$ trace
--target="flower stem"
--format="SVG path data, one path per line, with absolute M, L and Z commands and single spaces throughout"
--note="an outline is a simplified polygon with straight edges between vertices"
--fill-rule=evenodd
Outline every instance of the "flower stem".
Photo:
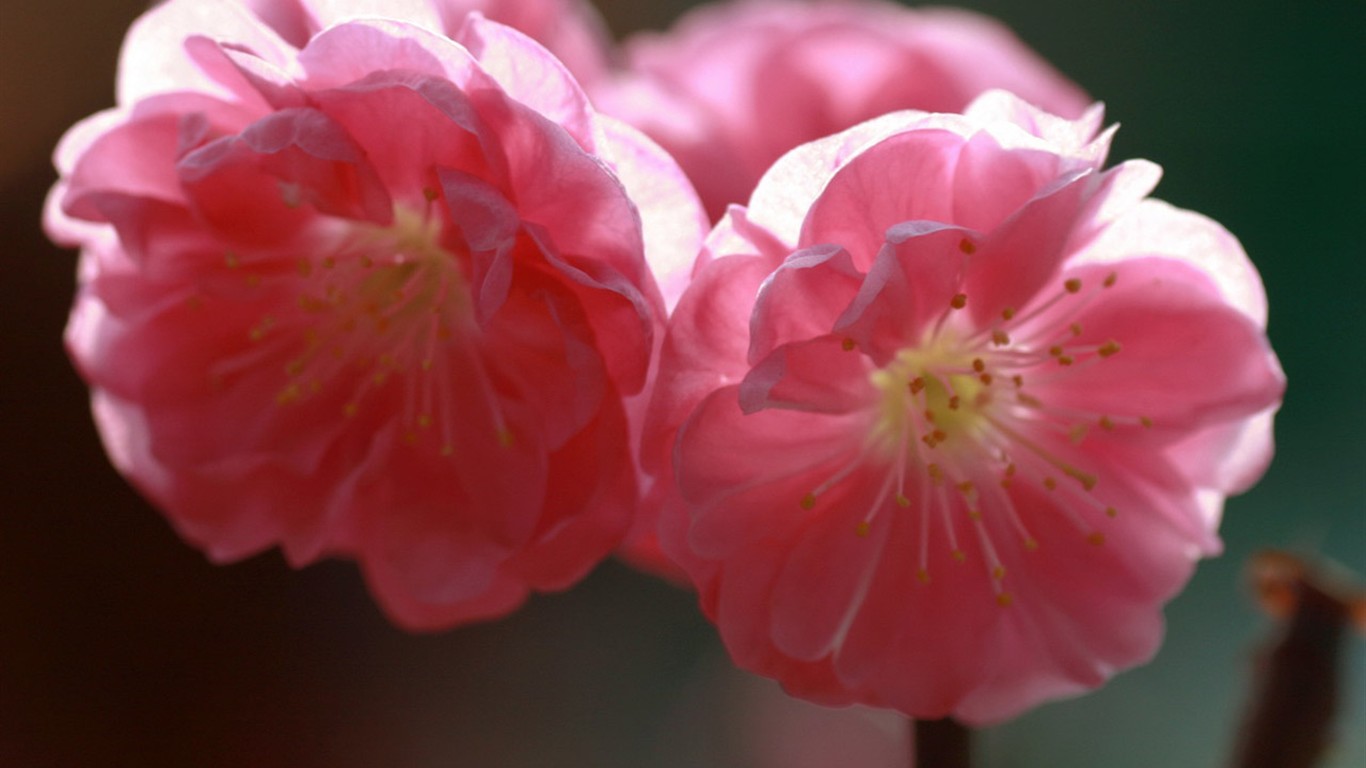
M 1294 607 L 1278 638 L 1258 655 L 1252 703 L 1248 707 L 1230 768 L 1311 768 L 1319 763 L 1331 741 L 1333 722 L 1338 708 L 1340 656 L 1350 616 L 1347 604 L 1330 589 L 1322 589 L 1309 572 L 1298 574 L 1290 586 L 1295 595 Z
M 911 720 L 911 730 L 912 768 L 971 768 L 970 732 L 967 727 L 950 718 L 936 720 Z

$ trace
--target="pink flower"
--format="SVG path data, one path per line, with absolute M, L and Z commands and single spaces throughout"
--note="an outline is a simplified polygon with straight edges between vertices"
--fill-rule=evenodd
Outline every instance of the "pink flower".
M 600 108 L 642 129 L 674 155 L 696 185 L 714 221 L 728 204 L 745 202 L 761 174 L 786 150 L 896 109 L 959 112 L 977 95 L 990 88 L 1005 88 L 1046 109 L 1074 118 L 1090 103 L 1084 93 L 1036 55 L 997 21 L 971 12 L 944 8 L 911 9 L 878 0 L 744 0 L 704 5 L 681 19 L 670 33 L 636 36 L 626 46 L 628 73 L 593 90 Z
M 779 680 L 794 694 L 827 704 L 864 703 L 923 717 L 952 715 L 975 724 L 1002 720 L 1050 698 L 1075 694 L 1151 657 L 1161 641 L 1160 606 L 1186 582 L 1198 557 L 1218 552 L 1217 526 L 1224 498 L 1254 483 L 1272 456 L 1270 423 L 1283 389 L 1283 375 L 1264 335 L 1266 305 L 1260 279 L 1236 240 L 1213 220 L 1145 198 L 1160 176 L 1156 165 L 1134 160 L 1102 172 L 1111 132 L 1098 135 L 1099 107 L 1074 122 L 1046 114 L 1003 92 L 990 92 L 959 115 L 898 112 L 792 151 L 763 177 L 748 208 L 733 207 L 708 238 L 703 266 L 672 317 L 646 431 L 645 467 L 655 474 L 663 544 L 695 583 L 738 666 Z
M 315 34 L 342 21 L 365 17 L 399 19 L 447 36 L 457 36 L 470 12 L 480 12 L 489 19 L 514 28 L 540 43 L 565 65 L 580 83 L 590 82 L 604 76 L 613 44 L 594 6 L 587 0 L 224 0 L 245 6 L 283 38 L 300 49 Z
M 449 38 L 433 32 L 422 3 L 378 5 L 414 19 L 351 19 L 326 0 L 264 6 L 269 13 L 230 3 L 171 0 L 135 22 L 122 52 L 118 107 L 75 126 L 57 151 L 60 179 L 50 198 L 46 223 L 55 240 L 82 248 L 80 288 L 67 333 L 69 352 L 92 387 L 96 420 L 114 464 L 162 508 L 181 534 L 218 561 L 236 560 L 277 544 L 296 566 L 332 554 L 357 558 L 381 606 L 407 628 L 433 628 L 507 613 L 532 590 L 566 588 L 617 545 L 628 524 L 636 493 L 623 399 L 642 389 L 666 308 L 650 268 L 662 274 L 690 265 L 706 223 L 682 174 L 660 150 L 632 129 L 592 112 L 576 82 L 547 51 L 507 27 L 473 16 Z M 300 13 L 317 21 L 318 30 L 298 26 Z

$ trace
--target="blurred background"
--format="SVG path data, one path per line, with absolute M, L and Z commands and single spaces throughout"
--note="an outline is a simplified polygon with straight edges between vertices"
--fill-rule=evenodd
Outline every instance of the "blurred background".
M 62 352 L 60 336 L 72 289 L 74 256 L 48 245 L 38 226 L 53 145 L 69 123 L 112 104 L 114 65 L 122 32 L 145 4 L 140 0 L 6 1 L 0 16 L 0 236 L 5 244 L 0 324 L 0 765 L 9 766 L 763 766 L 904 766 L 903 726 L 886 714 L 828 711 L 786 700 L 769 684 L 733 671 L 690 595 L 610 562 L 568 594 L 540 597 L 505 621 L 428 636 L 410 636 L 388 625 L 371 603 L 353 566 L 334 561 L 294 572 L 273 552 L 230 567 L 213 567 L 109 469 L 89 420 L 84 390 Z M 1312 3 L 1058 0 L 963 2 L 996 17 L 1106 104 L 1110 120 L 1122 123 L 1111 158 L 1147 157 L 1166 167 L 1158 197 L 1211 215 L 1239 235 L 1265 279 L 1272 304 L 1270 334 L 1291 382 L 1278 425 L 1278 458 L 1259 488 L 1229 503 L 1223 528 L 1227 553 L 1202 565 L 1190 587 L 1168 608 L 1168 641 L 1154 663 L 1122 675 L 1096 694 L 1048 706 L 979 736 L 981 767 L 1043 766 L 1220 766 L 1233 740 L 1256 650 L 1271 629 L 1243 589 L 1242 568 L 1249 554 L 1268 546 L 1314 552 L 1366 574 L 1366 409 L 1359 386 L 1366 381 L 1362 288 L 1366 280 L 1366 90 L 1366 2 L 1321 0 Z M 1366 643 L 1358 635 L 1348 641 L 1344 711 L 1328 767 L 1366 766 Z M 615 34 L 668 25 L 690 3 L 598 1 Z

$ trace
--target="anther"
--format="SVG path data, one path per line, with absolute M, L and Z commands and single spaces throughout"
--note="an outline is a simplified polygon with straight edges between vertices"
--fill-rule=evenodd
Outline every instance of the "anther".
M 930 584 L 930 576 L 927 570 L 923 569 L 918 569 L 916 575 L 918 580 L 923 584 Z
M 960 400 L 958 396 L 954 395 L 949 398 L 948 402 L 948 406 L 950 410 L 958 410 L 959 408 Z
M 1014 601 L 1010 592 L 1002 592 L 996 595 L 996 601 L 1000 607 L 1009 607 Z
M 959 250 L 965 254 L 972 255 L 976 250 L 976 246 L 972 241 L 966 238 L 960 239 Z
M 942 485 L 944 476 L 941 468 L 935 463 L 927 464 L 927 471 L 932 481 L 937 485 Z
M 1078 323 L 1074 322 L 1069 325 L 1069 329 L 1073 336 L 1080 336 L 1082 333 L 1082 326 Z
M 963 293 L 958 293 L 950 300 L 950 305 L 953 309 L 960 310 L 966 306 L 967 300 L 967 296 Z
M 1096 475 L 1084 472 L 1070 465 L 1063 465 L 1062 469 L 1064 473 L 1081 483 L 1084 489 L 1088 491 L 1092 490 L 1098 482 Z
M 290 384 L 278 393 L 276 397 L 276 404 L 283 405 L 297 401 L 300 397 L 301 391 L 297 384 Z
M 856 343 L 854 339 L 847 337 L 841 341 L 841 346 L 844 351 L 852 351 L 856 348 Z
M 1016 310 L 1011 307 L 1006 307 L 1002 312 L 1002 318 L 1007 321 L 1011 320 L 1016 314 Z
M 1102 546 L 1105 542 L 1105 537 L 1103 533 L 1099 532 L 1093 532 L 1087 536 L 1087 542 L 1095 546 Z
M 1005 575 L 1005 568 L 1000 565 L 993 567 L 991 574 L 993 579 L 998 580 L 998 581 L 1003 579 Z
M 1057 482 L 1056 479 L 1050 476 L 1046 476 L 1043 481 L 1044 486 L 1050 491 L 1056 490 L 1057 486 Z
M 1063 366 L 1069 366 L 1073 364 L 1074 360 L 1073 356 L 1067 355 L 1062 355 L 1057 358 L 1059 364 Z
M 424 187 L 422 191 L 424 198 L 427 202 L 435 202 L 439 196 L 439 192 L 435 189 L 431 187 Z
M 909 382 L 909 389 L 912 394 L 917 394 L 926 388 L 926 383 L 923 377 L 916 377 Z
M 1121 348 L 1119 343 L 1113 340 L 1109 340 L 1098 349 L 1098 354 L 1103 358 L 1107 358 L 1119 352 Z
M 966 558 L 966 554 L 960 549 L 955 549 L 951 551 L 951 556 L 953 560 L 960 563 L 965 562 Z
M 985 364 L 983 360 L 979 358 L 977 358 L 972 361 L 972 366 L 974 370 L 978 373 L 982 373 L 985 369 Z
M 1116 283 L 1117 279 L 1117 272 L 1112 272 L 1107 275 L 1102 284 L 1106 288 L 1112 287 Z
M 861 538 L 866 538 L 870 532 L 870 524 L 866 521 L 859 521 L 855 527 L 855 535 Z
M 1005 346 L 1010 344 L 1010 338 L 1007 333 L 999 329 L 994 329 L 991 335 L 992 343 L 997 346 Z
M 1064 282 L 1064 288 L 1068 293 L 1075 294 L 1081 290 L 1082 286 L 1082 281 L 1077 278 L 1070 278 Z
M 1153 425 L 1153 420 L 1145 416 L 1141 416 L 1139 420 L 1141 425 L 1145 428 L 1151 428 Z
M 993 381 L 993 376 L 988 373 L 981 373 L 978 378 L 983 385 L 990 386 Z
M 800 500 L 800 507 L 805 510 L 810 510 L 814 508 L 816 501 L 816 496 L 812 493 L 808 493 Z
M 1105 513 L 1108 517 L 1113 518 L 1117 517 L 1118 512 L 1116 508 L 1112 507 L 1106 507 Z

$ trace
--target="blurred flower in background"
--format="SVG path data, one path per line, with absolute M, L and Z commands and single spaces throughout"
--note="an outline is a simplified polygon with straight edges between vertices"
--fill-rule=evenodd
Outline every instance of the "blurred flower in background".
M 616 79 L 589 88 L 600 108 L 641 128 L 675 156 L 693 181 L 712 219 L 718 219 L 729 204 L 743 204 L 763 172 L 786 150 L 896 109 L 959 112 L 977 95 L 990 88 L 1004 88 L 1056 114 L 1076 118 L 1089 102 L 1085 93 L 1017 39 L 1013 33 L 994 19 L 964 10 L 948 8 L 912 9 L 878 0 L 741 0 L 700 5 L 664 32 L 642 32 L 625 41 L 624 69 Z

